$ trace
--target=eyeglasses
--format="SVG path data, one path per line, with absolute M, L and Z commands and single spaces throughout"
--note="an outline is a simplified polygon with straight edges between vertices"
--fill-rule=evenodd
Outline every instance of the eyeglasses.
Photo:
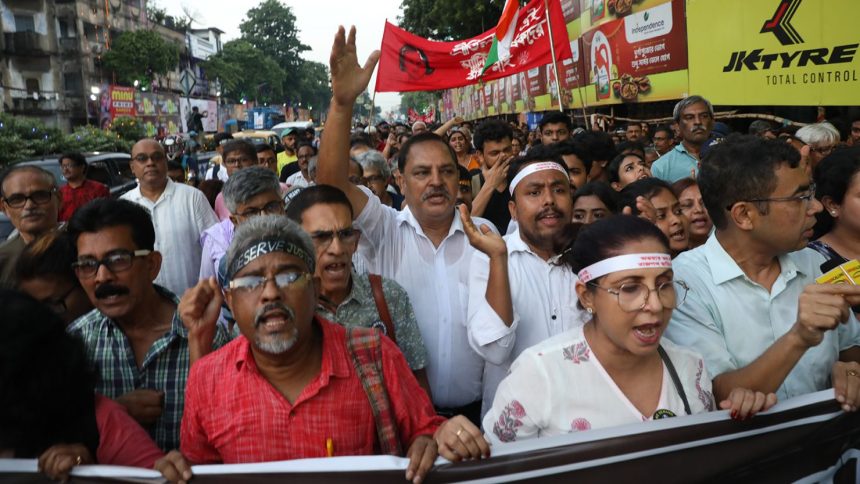
M 224 164 L 227 166 L 231 166 L 248 165 L 253 164 L 251 158 L 245 157 L 240 157 L 236 158 L 229 158 L 224 160 Z
M 101 260 L 91 257 L 80 258 L 71 265 L 79 278 L 89 278 L 95 276 L 98 271 L 100 266 L 104 265 L 108 270 L 114 274 L 128 270 L 132 265 L 134 258 L 146 256 L 150 254 L 151 250 L 140 250 L 130 251 L 123 249 L 118 249 L 110 253 Z
M 21 194 L 15 194 L 3 198 L 4 202 L 11 208 L 21 208 L 25 206 L 28 200 L 29 200 L 38 205 L 44 205 L 51 201 L 52 197 L 56 192 L 56 188 L 49 190 L 41 190 L 35 191 L 27 195 Z
M 743 202 L 761 203 L 766 202 L 789 202 L 802 201 L 806 207 L 813 198 L 815 197 L 816 183 L 811 183 L 807 192 L 803 194 L 787 197 L 764 198 L 758 199 L 740 200 L 734 203 Z M 730 204 L 726 209 L 730 211 L 734 204 Z
M 258 215 L 270 214 L 275 215 L 282 215 L 284 212 L 284 202 L 281 200 L 277 200 L 271 202 L 260 208 L 252 207 L 247 209 L 240 213 L 235 214 L 243 218 L 247 218 Z
M 677 308 L 684 302 L 689 288 L 684 281 L 677 280 L 661 283 L 653 290 L 643 283 L 636 282 L 623 284 L 618 288 L 605 288 L 592 282 L 587 283 L 587 285 L 604 290 L 616 296 L 620 308 L 626 312 L 633 312 L 641 310 L 647 303 L 652 291 L 656 291 L 659 299 L 664 308 Z
M 149 160 L 151 160 L 156 163 L 161 162 L 166 160 L 166 155 L 161 152 L 154 152 L 150 154 L 143 153 L 136 155 L 132 160 L 139 163 L 144 163 Z
M 363 177 L 351 176 L 349 178 L 348 176 L 349 183 L 350 182 L 355 185 L 359 185 L 363 184 L 365 180 Z
M 300 283 L 307 281 L 310 275 L 308 272 L 285 272 L 274 275 L 274 278 L 270 278 L 261 276 L 247 276 L 234 278 L 229 284 L 229 289 L 235 291 L 248 294 L 261 291 L 270 280 L 273 280 L 276 286 L 280 290 L 284 290 L 292 288 L 301 288 Z
M 365 181 L 369 183 L 379 183 L 385 181 L 385 177 L 384 177 L 380 175 L 373 175 L 365 177 Z
M 352 228 L 346 228 L 336 231 L 317 231 L 310 234 L 313 241 L 318 250 L 323 250 L 329 247 L 336 236 L 344 245 L 352 245 L 357 241 L 361 233 L 358 229 Z

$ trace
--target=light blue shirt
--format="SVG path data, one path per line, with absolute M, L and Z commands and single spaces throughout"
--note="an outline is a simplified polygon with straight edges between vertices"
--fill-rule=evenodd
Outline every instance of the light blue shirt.
M 665 335 L 676 344 L 689 347 L 704 355 L 708 372 L 715 377 L 723 373 L 748 366 L 796 323 L 798 299 L 806 285 L 815 284 L 815 278 L 821 274 L 820 265 L 826 260 L 821 254 L 809 248 L 779 256 L 781 271 L 770 291 L 749 279 L 712 233 L 704 245 L 681 254 L 673 261 L 674 277 L 685 282 L 691 287 L 685 301 L 674 313 Z M 838 359 L 841 351 L 860 344 L 860 324 L 852 313 L 848 322 L 837 329 L 826 332 L 820 344 L 807 350 L 776 392 L 780 400 L 829 388 L 832 366 Z
M 671 184 L 681 179 L 691 177 L 691 170 L 698 174 L 698 159 L 687 151 L 683 143 L 679 143 L 653 163 L 651 170 L 653 177 L 661 179 Z

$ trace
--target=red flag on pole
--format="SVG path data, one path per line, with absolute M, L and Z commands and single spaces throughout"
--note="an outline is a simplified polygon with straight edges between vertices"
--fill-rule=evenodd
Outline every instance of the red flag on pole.
M 412 34 L 386 21 L 376 85 L 376 92 L 399 92 L 447 89 L 500 78 L 552 63 L 547 16 L 543 0 L 532 0 L 519 11 L 508 58 L 501 58 L 482 74 L 495 34 L 495 28 L 470 39 L 451 42 L 435 42 Z M 549 13 L 556 56 L 559 61 L 572 57 L 560 0 L 549 0 Z

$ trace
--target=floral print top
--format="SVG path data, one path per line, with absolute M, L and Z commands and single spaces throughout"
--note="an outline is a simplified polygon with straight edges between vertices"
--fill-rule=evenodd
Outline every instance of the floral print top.
M 664 365 L 660 400 L 653 415 L 642 415 L 618 387 L 592 352 L 584 336 L 582 327 L 577 327 L 547 340 L 524 351 L 512 365 L 510 373 L 499 385 L 492 407 L 483 420 L 483 429 L 492 442 L 507 442 L 627 424 L 685 414 L 683 402 Z M 700 355 L 691 350 L 677 346 L 664 338 L 661 343 L 676 369 L 692 412 L 699 413 L 716 409 L 710 379 Z

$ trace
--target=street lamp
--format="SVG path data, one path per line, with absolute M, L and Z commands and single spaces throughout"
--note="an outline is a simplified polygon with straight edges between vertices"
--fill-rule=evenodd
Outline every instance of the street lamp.
M 140 81 L 136 79 L 135 79 L 133 83 L 133 84 L 135 88 L 139 86 L 140 85 Z
M 91 86 L 90 90 L 92 95 L 97 95 L 101 93 L 100 87 L 96 86 Z

